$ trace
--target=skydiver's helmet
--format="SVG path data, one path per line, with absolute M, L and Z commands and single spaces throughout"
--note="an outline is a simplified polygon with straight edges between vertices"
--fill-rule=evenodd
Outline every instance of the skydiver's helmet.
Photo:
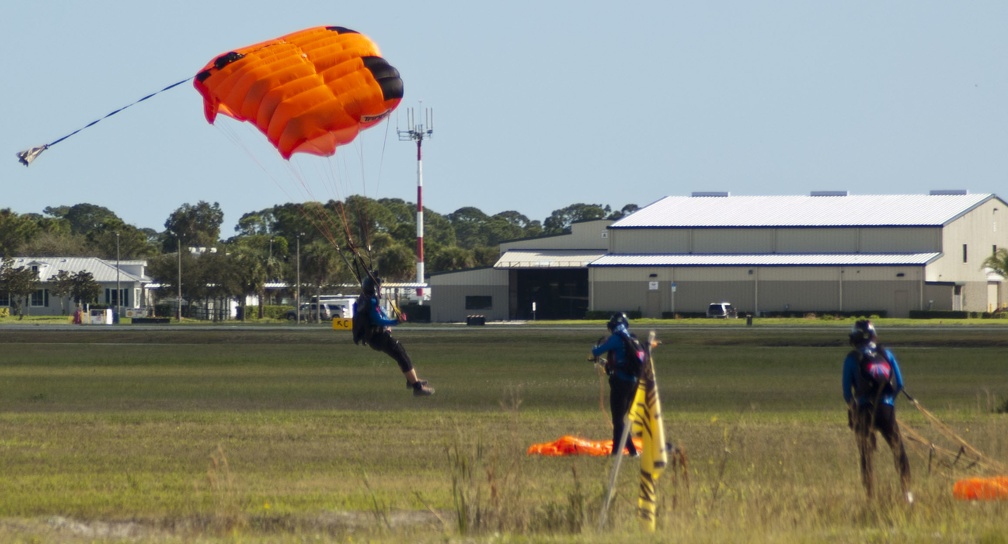
M 625 313 L 621 312 L 618 312 L 613 314 L 607 324 L 607 327 L 610 332 L 614 332 L 618 328 L 621 326 L 625 329 L 628 329 L 629 325 L 627 317 Z
M 382 281 L 381 277 L 368 275 L 362 281 L 361 285 L 363 293 L 370 296 L 380 296 L 380 289 Z
M 853 326 L 849 335 L 849 339 L 852 346 L 859 347 L 871 346 L 877 342 L 877 335 L 876 330 L 870 320 L 857 320 Z

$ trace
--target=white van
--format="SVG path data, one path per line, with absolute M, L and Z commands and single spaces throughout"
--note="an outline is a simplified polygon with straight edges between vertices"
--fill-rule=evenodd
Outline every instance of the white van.
M 300 320 L 308 322 L 321 321 L 329 321 L 335 317 L 346 318 L 348 319 L 352 317 L 352 306 L 340 303 L 323 301 L 320 306 L 318 303 L 306 303 L 301 305 L 300 312 Z M 293 310 L 289 310 L 286 315 L 287 319 L 293 321 L 297 319 L 297 316 Z
M 706 312 L 706 316 L 709 318 L 737 318 L 737 311 L 730 302 L 720 302 L 718 303 L 711 303 Z

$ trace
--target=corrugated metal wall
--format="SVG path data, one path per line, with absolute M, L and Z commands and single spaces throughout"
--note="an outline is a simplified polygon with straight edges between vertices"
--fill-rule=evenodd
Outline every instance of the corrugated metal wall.
M 605 250 L 609 248 L 609 232 L 607 227 L 612 224 L 613 220 L 599 220 L 576 223 L 571 226 L 571 233 L 562 235 L 500 243 L 499 247 L 502 254 L 509 249 L 537 249 L 541 250 L 552 249 L 570 250 L 587 249 L 598 249 Z
M 488 268 L 435 275 L 430 278 L 429 282 L 432 292 L 431 305 L 431 321 L 436 322 L 455 322 L 464 321 L 467 315 L 483 315 L 488 320 L 506 320 L 508 315 L 508 271 Z M 466 297 L 491 297 L 491 308 L 466 309 Z
M 612 229 L 612 252 L 626 254 L 644 253 L 721 254 L 802 253 L 912 253 L 941 251 L 941 229 L 936 227 L 878 227 L 874 228 L 838 227 L 834 228 L 712 228 L 690 229 Z
M 747 313 L 760 314 L 768 312 L 820 312 L 886 311 L 889 316 L 905 316 L 921 306 L 924 270 L 920 267 L 794 267 L 610 267 L 590 269 L 592 309 L 601 311 L 638 310 L 648 317 L 657 317 L 669 313 L 701 313 L 713 302 L 731 302 L 738 310 L 740 315 Z

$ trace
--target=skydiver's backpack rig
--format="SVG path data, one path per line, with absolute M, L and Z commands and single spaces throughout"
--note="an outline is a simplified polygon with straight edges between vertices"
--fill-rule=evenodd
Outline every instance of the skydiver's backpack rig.
M 877 399 L 884 395 L 895 393 L 895 371 L 892 363 L 886 355 L 884 348 L 877 346 L 860 350 L 855 350 L 854 353 L 858 360 L 859 378 L 856 389 L 859 396 L 867 398 Z
M 370 317 L 370 296 L 362 294 L 353 305 L 352 326 L 352 330 L 353 340 L 355 344 L 367 346 L 369 340 L 373 329 Z
M 620 334 L 624 344 L 626 356 L 626 369 L 628 373 L 634 376 L 639 377 L 644 366 L 646 354 L 642 345 L 636 335 L 629 333 L 624 334 Z M 606 361 L 606 373 L 611 376 L 616 370 L 616 364 L 615 357 L 610 354 Z

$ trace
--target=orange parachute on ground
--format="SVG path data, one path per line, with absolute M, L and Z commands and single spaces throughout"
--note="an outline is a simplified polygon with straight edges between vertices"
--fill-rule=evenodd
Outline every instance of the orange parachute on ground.
M 308 29 L 219 55 L 195 75 L 194 86 L 204 98 L 204 111 L 208 122 L 213 123 L 218 113 L 256 125 L 286 160 L 300 152 L 324 156 L 333 155 L 337 147 L 353 140 L 360 131 L 376 124 L 396 108 L 403 96 L 403 83 L 397 70 L 381 57 L 377 45 L 364 35 L 343 27 L 328 26 Z
M 595 441 L 569 435 L 562 437 L 554 442 L 533 444 L 527 449 L 527 455 L 561 456 L 576 455 L 606 456 L 612 454 L 613 440 L 607 440 Z M 639 438 L 632 438 L 638 451 L 642 450 L 642 445 Z M 627 453 L 626 447 L 623 454 Z
M 962 479 L 956 482 L 953 489 L 953 496 L 958 499 L 965 500 L 1008 500 L 1008 477 L 1004 476 L 995 476 L 997 477 L 977 478 L 970 478 Z

